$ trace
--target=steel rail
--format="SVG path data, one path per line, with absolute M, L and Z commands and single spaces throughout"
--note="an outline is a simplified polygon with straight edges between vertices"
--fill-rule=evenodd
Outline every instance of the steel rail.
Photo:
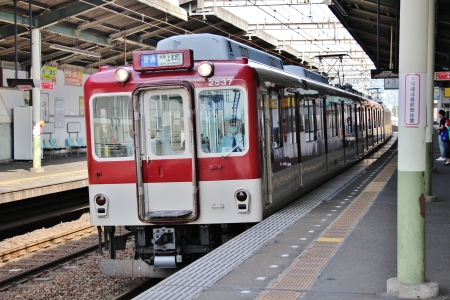
M 73 252 L 66 255 L 60 256 L 36 266 L 0 280 L 0 291 L 4 291 L 19 284 L 27 281 L 47 270 L 58 267 L 62 264 L 76 259 L 88 253 L 93 252 L 99 248 L 99 243 L 90 244 L 81 249 L 75 249 Z M 54 250 L 58 248 L 49 248 L 49 246 L 68 241 L 70 241 L 74 238 L 89 234 L 97 237 L 97 229 L 93 226 L 88 226 L 80 229 L 70 231 L 38 242 L 25 245 L 25 246 L 2 252 L 0 254 L 4 258 L 8 260 L 15 258 L 14 255 L 24 255 L 43 247 L 47 247 L 47 249 L 38 253 L 45 254 L 46 250 Z M 0 264 L 0 268 L 5 266 L 9 263 Z M 126 233 L 125 236 L 129 236 L 133 233 Z M 54 255 L 54 253 L 50 253 L 49 256 Z M 83 236 L 86 238 L 90 236 Z

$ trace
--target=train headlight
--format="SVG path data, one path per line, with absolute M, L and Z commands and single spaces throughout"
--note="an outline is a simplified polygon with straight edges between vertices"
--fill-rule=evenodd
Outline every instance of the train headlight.
M 248 196 L 246 192 L 242 190 L 238 190 L 236 194 L 236 198 L 237 200 L 242 202 L 243 201 L 247 200 Z
M 124 83 L 129 79 L 131 74 L 131 70 L 128 68 L 119 67 L 115 72 L 115 76 L 116 80 L 122 83 Z
M 209 77 L 213 75 L 214 68 L 214 64 L 212 62 L 202 61 L 198 66 L 198 72 L 200 76 L 205 77 Z
M 107 200 L 105 195 L 99 194 L 95 196 L 95 201 L 97 205 L 101 206 L 105 205 Z
M 235 192 L 234 196 L 236 204 L 237 210 L 240 213 L 249 213 L 250 198 L 250 194 L 247 190 L 241 189 L 240 189 Z
M 94 204 L 95 212 L 97 216 L 97 217 L 101 217 L 103 218 L 108 217 L 108 197 L 104 194 L 99 194 L 95 195 L 93 200 Z M 91 216 L 93 213 L 91 209 L 91 211 Z

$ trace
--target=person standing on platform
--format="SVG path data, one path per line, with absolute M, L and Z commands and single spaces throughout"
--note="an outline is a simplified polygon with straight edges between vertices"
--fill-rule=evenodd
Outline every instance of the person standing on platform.
M 446 114 L 444 110 L 440 110 L 439 113 L 440 120 L 439 125 L 440 126 L 435 129 L 437 129 L 440 134 L 441 132 L 441 130 L 447 130 L 446 126 L 445 128 L 447 118 L 445 116 Z M 439 136 L 438 139 L 439 143 L 439 147 L 441 156 L 435 160 L 439 161 L 443 161 L 446 160 L 445 148 L 445 144 Z
M 445 166 L 450 166 L 450 140 L 446 139 L 448 140 L 445 143 L 444 141 L 445 147 L 445 155 L 446 161 Z M 450 120 L 448 119 L 445 120 L 446 124 L 443 130 L 449 130 L 450 128 Z

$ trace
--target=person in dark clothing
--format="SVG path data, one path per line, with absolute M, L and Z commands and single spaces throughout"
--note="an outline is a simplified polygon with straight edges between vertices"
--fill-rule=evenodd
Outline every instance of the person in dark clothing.
M 440 110 L 439 113 L 440 120 L 439 125 L 440 126 L 436 128 L 440 134 L 441 130 L 448 130 L 445 128 L 446 120 L 447 120 L 445 116 L 446 114 L 447 113 L 443 110 Z M 444 161 L 446 156 L 445 153 L 445 145 L 441 138 L 440 139 L 440 135 L 438 139 L 440 151 L 441 156 L 435 160 L 439 161 Z
M 446 161 L 445 166 L 450 166 L 450 141 L 448 141 L 444 143 L 445 145 L 445 156 L 447 160 Z M 446 119 L 445 124 L 445 126 L 443 130 L 448 130 L 450 127 L 450 120 L 448 119 Z

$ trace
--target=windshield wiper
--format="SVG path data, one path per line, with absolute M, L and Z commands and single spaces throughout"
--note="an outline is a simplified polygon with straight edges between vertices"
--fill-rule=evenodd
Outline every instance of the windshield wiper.
M 243 141 L 241 141 L 237 143 L 235 147 L 234 147 L 228 152 L 222 156 L 221 157 L 222 159 L 226 159 L 224 158 L 226 157 L 238 147 L 240 143 L 243 143 Z

